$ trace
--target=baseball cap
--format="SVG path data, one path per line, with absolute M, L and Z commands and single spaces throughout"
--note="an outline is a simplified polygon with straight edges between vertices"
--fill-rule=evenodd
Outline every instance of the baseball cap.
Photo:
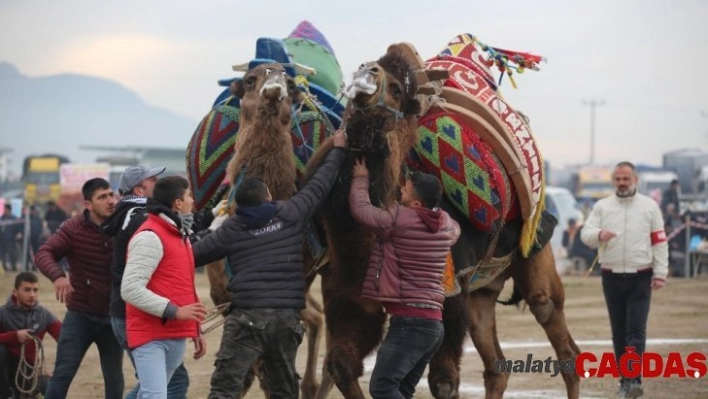
M 151 178 L 163 173 L 166 169 L 166 167 L 149 168 L 142 165 L 134 165 L 126 168 L 119 178 L 119 192 L 123 195 L 139 185 L 143 180 Z

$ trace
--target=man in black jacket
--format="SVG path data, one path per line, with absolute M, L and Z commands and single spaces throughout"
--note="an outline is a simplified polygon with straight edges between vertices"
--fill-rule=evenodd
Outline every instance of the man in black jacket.
M 232 293 L 232 310 L 226 321 L 211 381 L 210 398 L 240 398 L 245 377 L 254 361 L 263 357 L 267 378 L 268 390 L 272 398 L 298 398 L 298 380 L 295 368 L 295 357 L 304 333 L 299 314 L 305 306 L 305 279 L 303 261 L 303 232 L 308 221 L 324 201 L 331 189 L 344 159 L 345 134 L 339 130 L 334 137 L 334 148 L 327 155 L 324 162 L 302 189 L 289 200 L 273 202 L 265 183 L 257 178 L 249 178 L 243 181 L 236 195 L 236 215 L 226 220 L 220 228 L 193 245 L 196 264 L 201 265 L 226 257 L 233 273 L 228 288 Z

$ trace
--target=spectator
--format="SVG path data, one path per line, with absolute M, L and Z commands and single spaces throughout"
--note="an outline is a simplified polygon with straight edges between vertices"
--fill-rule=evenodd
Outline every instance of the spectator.
M 17 238 L 23 226 L 20 220 L 13 215 L 10 204 L 5 204 L 3 213 L 0 217 L 0 259 L 3 263 L 3 267 L 5 271 L 16 271 L 19 254 L 19 249 L 17 245 Z
M 572 218 L 570 218 L 567 223 L 568 223 L 567 229 L 563 231 L 562 244 L 563 248 L 565 248 L 568 255 L 570 258 L 570 251 L 575 239 L 575 237 L 578 231 L 578 226 L 576 220 Z
M 646 350 L 646 329 L 652 290 L 660 289 L 665 285 L 668 272 L 668 247 L 661 212 L 658 205 L 651 199 L 637 192 L 638 179 L 634 165 L 628 162 L 620 162 L 614 169 L 613 177 L 616 193 L 597 202 L 586 222 L 582 234 L 582 239 L 588 246 L 599 247 L 600 261 L 602 268 L 602 285 L 610 320 L 613 344 L 616 360 L 619 364 L 626 347 L 633 347 L 640 357 Z M 632 398 L 643 395 L 641 376 L 633 379 L 621 379 L 618 396 Z M 632 368 L 642 366 L 633 362 Z
M 54 234 L 59 227 L 68 217 L 66 213 L 60 208 L 57 205 L 54 201 L 50 201 L 47 205 L 47 210 L 44 218 L 50 234 Z
M 21 397 L 21 391 L 29 391 L 33 388 L 42 395 L 46 394 L 46 388 L 49 377 L 45 375 L 38 376 L 38 387 L 30 387 L 30 381 L 19 380 L 21 386 L 17 386 L 16 374 L 20 363 L 23 344 L 25 361 L 31 365 L 35 364 L 37 350 L 34 339 L 41 341 L 47 332 L 58 342 L 61 329 L 61 322 L 49 311 L 38 304 L 39 292 L 39 282 L 37 276 L 31 272 L 21 272 L 15 277 L 14 289 L 6 304 L 0 307 L 0 398 Z M 41 370 L 24 370 L 25 373 L 32 372 L 37 372 Z
M 47 390 L 46 399 L 66 398 L 71 383 L 90 345 L 94 342 L 98 347 L 104 382 L 104 399 L 119 399 L 123 397 L 124 382 L 122 370 L 123 351 L 112 330 L 109 314 L 111 283 L 110 267 L 113 254 L 113 240 L 100 232 L 99 225 L 114 212 L 115 198 L 109 182 L 101 178 L 87 180 L 82 189 L 86 210 L 66 221 L 42 246 L 37 253 L 37 268 L 54 283 L 56 299 L 68 306 L 57 348 L 55 369 Z M 69 280 L 58 261 L 66 256 L 70 266 Z
M 661 207 L 662 214 L 666 215 L 669 212 L 667 207 L 670 203 L 674 205 L 675 209 L 680 211 L 680 192 L 679 194 L 680 188 L 679 181 L 675 179 L 670 182 L 670 187 L 665 190 L 662 196 Z

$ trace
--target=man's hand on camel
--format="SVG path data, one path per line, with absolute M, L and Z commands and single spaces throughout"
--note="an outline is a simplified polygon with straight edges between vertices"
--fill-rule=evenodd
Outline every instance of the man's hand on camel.
M 365 158 L 362 157 L 361 159 L 357 159 L 355 162 L 353 170 L 353 177 L 367 177 L 369 176 L 369 172 L 367 167 Z
M 345 130 L 341 129 L 340 129 L 335 132 L 333 140 L 334 146 L 335 147 L 345 148 L 347 144 L 347 136 Z

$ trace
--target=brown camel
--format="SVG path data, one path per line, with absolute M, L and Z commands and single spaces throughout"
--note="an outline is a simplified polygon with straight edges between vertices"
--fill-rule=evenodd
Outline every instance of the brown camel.
M 346 128 L 349 139 L 349 150 L 338 180 L 320 213 L 327 232 L 330 266 L 321 271 L 327 330 L 327 354 L 318 398 L 325 398 L 332 381 L 346 398 L 365 398 L 357 380 L 363 373 L 363 360 L 381 343 L 386 317 L 379 304 L 362 302 L 359 296 L 374 235 L 360 228 L 349 213 L 348 198 L 354 159 L 365 156 L 372 178 L 370 190 L 372 202 L 383 207 L 395 200 L 401 180 L 401 171 L 406 155 L 416 141 L 417 114 L 420 106 L 416 98 L 417 86 L 416 69 L 399 53 L 391 47 L 385 56 L 374 63 L 363 64 L 355 76 L 349 92 L 351 99 L 345 117 Z M 521 294 L 546 332 L 560 359 L 572 359 L 579 352 L 568 332 L 563 313 L 564 295 L 549 246 L 544 246 L 528 258 L 522 258 L 517 254 L 522 224 L 521 218 L 507 222 L 497 240 L 492 241 L 488 234 L 474 229 L 467 219 L 446 200 L 442 205 L 461 225 L 464 234 L 452 249 L 455 265 L 476 266 L 492 246 L 494 260 L 506 257 L 513 262 L 504 273 L 485 287 L 448 298 L 444 305 L 445 341 L 431 362 L 429 376 L 430 390 L 436 398 L 458 398 L 460 362 L 465 334 L 469 332 L 485 364 L 485 386 L 488 398 L 502 397 L 508 374 L 493 374 L 494 359 L 503 358 L 496 336 L 494 305 L 505 280 L 513 276 Z M 319 165 L 332 144 L 329 140 L 318 151 L 307 166 L 310 171 Z M 569 397 L 578 397 L 577 376 L 564 375 Z M 552 217 L 546 216 L 542 223 L 553 225 Z
M 234 147 L 235 152 L 226 169 L 227 178 L 233 184 L 238 182 L 240 176 L 244 177 L 257 176 L 264 180 L 274 200 L 286 200 L 296 192 L 296 168 L 293 157 L 293 148 L 290 130 L 291 126 L 292 105 L 301 102 L 301 93 L 281 64 L 262 64 L 247 71 L 242 80 L 234 83 L 231 88 L 233 94 L 240 98 L 240 126 Z M 318 388 L 316 380 L 317 354 L 323 323 L 322 306 L 307 292 L 306 297 L 307 307 L 301 311 L 301 317 L 307 328 L 309 360 L 302 384 L 303 397 L 312 397 Z M 210 285 L 210 295 L 215 304 L 230 303 L 231 295 L 227 289 L 228 278 L 224 262 L 220 261 L 206 266 Z M 312 263 L 312 259 L 306 259 L 306 263 Z M 264 388 L 263 380 L 260 387 Z
M 400 53 L 389 52 L 376 62 L 363 64 L 354 76 L 354 82 L 347 91 L 356 92 L 345 113 L 345 120 L 349 148 L 339 177 L 320 212 L 327 234 L 329 253 L 329 266 L 321 271 L 323 296 L 327 326 L 327 354 L 318 398 L 326 398 L 330 377 L 346 398 L 365 398 L 357 380 L 363 373 L 363 358 L 372 352 L 382 340 L 386 317 L 379 304 L 361 302 L 359 296 L 374 235 L 361 229 L 349 212 L 348 199 L 353 163 L 360 156 L 365 156 L 372 180 L 370 193 L 374 204 L 385 205 L 394 202 L 401 177 L 401 169 L 407 152 L 414 144 L 419 104 L 415 97 L 417 87 L 415 72 Z M 308 164 L 309 171 L 321 164 L 324 156 L 333 144 L 329 139 L 318 150 Z

